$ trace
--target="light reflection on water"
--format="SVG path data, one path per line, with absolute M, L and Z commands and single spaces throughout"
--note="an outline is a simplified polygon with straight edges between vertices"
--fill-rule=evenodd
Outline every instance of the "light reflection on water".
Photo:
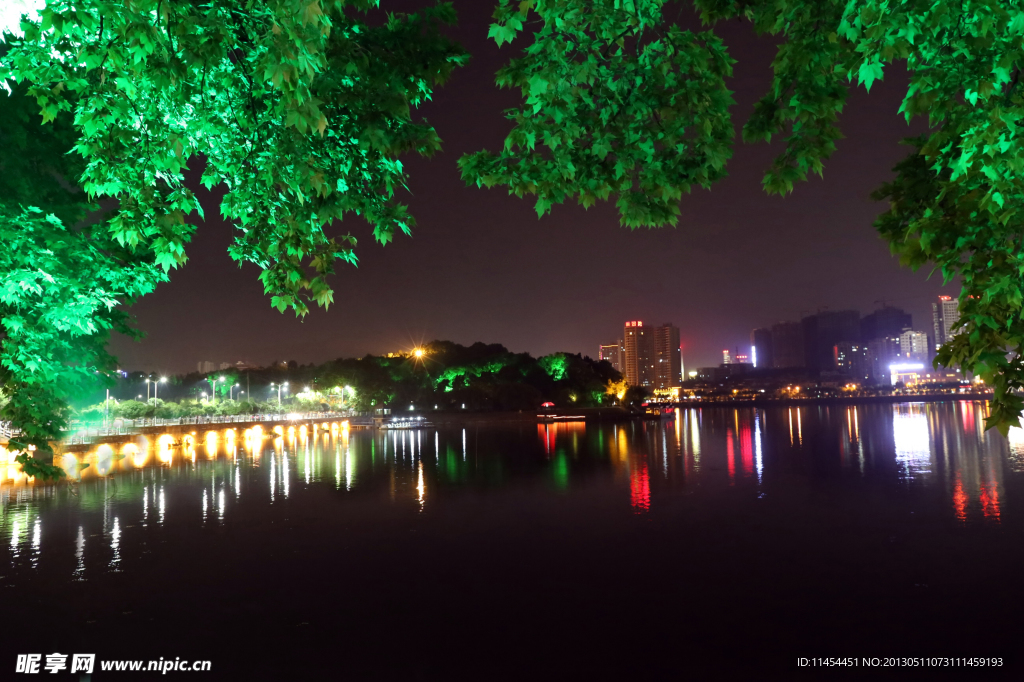
M 965 402 L 834 407 L 815 406 L 765 409 L 683 409 L 665 421 L 610 423 L 567 422 L 527 426 L 350 432 L 346 424 L 324 423 L 308 427 L 211 431 L 106 444 L 58 458 L 71 482 L 53 486 L 33 485 L 12 464 L 10 453 L 0 452 L 0 535 L 12 573 L 38 566 L 48 543 L 59 543 L 75 581 L 87 579 L 91 571 L 127 571 L 145 537 L 171 522 L 196 532 L 242 519 L 266 506 L 283 505 L 329 487 L 337 495 L 365 495 L 387 490 L 374 504 L 409 505 L 418 513 L 430 514 L 435 501 L 470 488 L 481 492 L 515 486 L 539 486 L 543 494 L 570 495 L 594 482 L 620 500 L 624 514 L 651 515 L 672 495 L 700 490 L 707 500 L 727 493 L 787 495 L 783 477 L 795 472 L 805 480 L 840 481 L 855 488 L 882 482 L 892 497 L 923 489 L 940 492 L 941 512 L 954 524 L 999 524 L 1005 520 L 1006 477 L 1024 473 L 1024 429 L 1011 429 L 1008 439 L 984 430 L 985 404 Z M 65 526 L 50 530 L 62 513 Z M 204 456 L 196 458 L 197 442 Z

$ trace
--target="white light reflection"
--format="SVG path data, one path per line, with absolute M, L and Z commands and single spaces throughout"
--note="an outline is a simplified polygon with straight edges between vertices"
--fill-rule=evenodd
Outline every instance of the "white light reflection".
M 345 462 L 345 482 L 347 491 L 351 490 L 355 464 L 350 445 L 346 445 Z
M 33 525 L 33 533 L 31 545 L 32 551 L 32 557 L 31 564 L 33 568 L 37 567 L 39 558 L 39 553 L 41 542 L 41 519 L 37 517 Z
M 467 456 L 466 433 L 465 427 L 462 431 L 463 456 L 463 460 L 465 461 Z
M 893 425 L 893 431 L 897 462 L 903 465 L 904 472 L 908 477 L 913 478 L 926 474 L 931 473 L 931 449 L 929 425 L 926 415 L 917 409 L 913 408 L 902 413 L 899 406 L 894 406 Z
M 11 525 L 11 549 L 12 559 L 18 558 L 19 553 L 19 543 L 21 531 L 21 528 L 17 518 L 13 518 Z
M 763 463 L 762 456 L 762 444 L 760 424 L 761 419 L 759 411 L 755 409 L 754 422 L 754 436 L 755 460 L 758 483 L 762 482 Z
M 699 465 L 701 453 L 700 432 L 700 427 L 697 416 L 696 409 L 690 412 L 690 434 L 695 466 Z
M 159 490 L 158 501 L 158 522 L 161 526 L 163 524 L 165 517 L 165 492 L 163 487 L 161 486 Z
M 663 478 L 668 479 L 668 462 L 667 457 L 668 453 L 667 438 L 667 429 L 664 424 L 660 424 L 662 439 L 662 443 L 661 445 L 662 449 L 663 471 Z
M 276 484 L 276 456 L 271 456 L 270 461 L 270 497 L 272 503 L 275 500 Z
M 207 491 L 204 487 L 202 498 L 202 518 L 205 523 L 207 518 L 208 506 L 208 498 Z
M 282 489 L 285 499 L 289 497 L 290 486 L 289 465 L 289 458 L 286 450 L 282 456 Z
M 423 462 L 419 461 L 419 466 L 417 490 L 418 492 L 418 499 L 420 506 L 420 511 L 423 512 L 425 497 L 425 488 L 424 477 Z
M 225 492 L 222 486 L 218 494 L 218 504 L 217 508 L 218 512 L 218 521 L 222 523 L 224 519 L 225 507 Z
M 84 576 L 85 572 L 84 553 L 85 545 L 86 541 L 83 527 L 79 526 L 78 533 L 76 540 L 76 567 L 72 576 L 74 581 L 81 581 L 85 580 Z
M 336 489 L 340 490 L 341 484 L 341 477 L 342 473 L 341 466 L 341 447 L 336 445 L 335 473 L 336 483 Z
M 1007 435 L 1009 446 L 1009 451 L 1008 463 L 1011 470 L 1016 473 L 1024 471 L 1024 429 L 1017 427 L 1010 427 Z
M 109 566 L 113 571 L 117 571 L 120 563 L 120 548 L 121 530 L 119 524 L 119 518 L 114 517 L 111 533 L 111 543 L 112 557 Z

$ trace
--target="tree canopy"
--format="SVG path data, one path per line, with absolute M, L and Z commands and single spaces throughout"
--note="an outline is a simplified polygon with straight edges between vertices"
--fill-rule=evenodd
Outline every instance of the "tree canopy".
M 373 15 L 378 0 L 209 0 L 181 3 L 158 0 L 48 0 L 37 18 L 25 17 L 21 35 L 5 35 L 0 75 L 11 91 L 0 107 L 0 229 L 5 247 L 0 255 L 0 364 L 9 401 L 0 414 L 25 430 L 23 443 L 44 451 L 60 431 L 62 406 L 75 383 L 101 377 L 112 361 L 103 350 L 110 329 L 130 330 L 121 307 L 150 291 L 182 262 L 201 207 L 183 182 L 189 164 L 204 158 L 203 185 L 225 188 L 220 212 L 237 227 L 232 258 L 257 264 L 272 306 L 302 315 L 333 300 L 329 278 L 338 262 L 356 264 L 355 239 L 337 228 L 347 214 L 363 216 L 381 243 L 415 224 L 396 194 L 406 183 L 401 154 L 431 154 L 441 143 L 432 127 L 412 114 L 468 57 L 443 31 L 457 17 L 444 1 L 410 14 Z M 910 76 L 901 115 L 926 118 L 928 129 L 876 195 L 890 204 L 875 226 L 908 267 L 930 266 L 962 285 L 958 331 L 937 359 L 980 374 L 996 388 L 988 426 L 1003 430 L 1019 422 L 1024 384 L 1024 265 L 1021 254 L 1024 155 L 1019 130 L 1023 114 L 1024 6 L 1007 0 L 498 0 L 489 36 L 522 51 L 496 75 L 499 86 L 519 89 L 523 104 L 507 113 L 511 128 L 502 150 L 471 153 L 459 162 L 466 182 L 535 196 L 538 215 L 571 198 L 586 206 L 612 199 L 627 227 L 675 225 L 683 193 L 723 178 L 733 141 L 728 81 L 733 61 L 713 26 L 722 20 L 744 20 L 778 40 L 771 85 L 742 127 L 745 142 L 782 140 L 785 148 L 765 172 L 765 191 L 784 195 L 812 173 L 821 174 L 840 134 L 838 120 L 851 87 L 871 87 L 893 63 L 905 64 Z M 694 7 L 706 30 L 686 31 L 664 13 L 669 5 Z

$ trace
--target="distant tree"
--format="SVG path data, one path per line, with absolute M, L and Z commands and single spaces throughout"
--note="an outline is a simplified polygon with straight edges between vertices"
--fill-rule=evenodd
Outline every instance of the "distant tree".
M 650 395 L 646 388 L 639 386 L 632 386 L 627 389 L 621 402 L 624 405 L 634 410 L 639 409 L 642 403 L 647 401 Z

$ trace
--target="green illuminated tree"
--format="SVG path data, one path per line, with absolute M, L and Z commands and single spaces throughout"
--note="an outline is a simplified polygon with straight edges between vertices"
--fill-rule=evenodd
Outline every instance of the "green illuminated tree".
M 349 212 L 367 219 L 379 243 L 411 228 L 413 220 L 394 196 L 406 178 L 398 155 L 405 152 L 432 153 L 441 144 L 433 129 L 410 114 L 466 55 L 440 32 L 455 17 L 445 2 L 415 14 L 392 15 L 372 26 L 362 18 L 375 0 L 162 1 L 48 0 L 39 23 L 22 21 L 23 37 L 6 36 L 0 78 L 14 92 L 3 101 L 0 216 L 0 294 L 2 383 L 12 396 L 0 415 L 24 431 L 16 446 L 48 451 L 63 425 L 67 398 L 113 363 L 103 349 L 111 329 L 132 334 L 121 306 L 150 291 L 186 260 L 185 248 L 195 228 L 188 220 L 203 210 L 184 183 L 184 171 L 201 155 L 206 162 L 202 183 L 227 188 L 219 210 L 239 228 L 230 252 L 235 260 L 256 263 L 274 307 L 306 315 L 310 301 L 326 307 L 334 296 L 326 280 L 338 261 L 355 263 L 355 237 L 333 231 L 333 223 Z M 77 225 L 91 200 L 116 199 L 111 216 L 85 227 Z M 9 140 L 31 147 L 39 123 L 48 124 L 47 149 L 21 156 Z M 22 457 L 29 473 L 48 474 L 45 460 Z M 67 186 L 77 183 L 86 194 L 67 199 Z
M 766 171 L 763 183 L 768 193 L 787 194 L 811 173 L 821 174 L 840 134 L 837 122 L 851 86 L 869 89 L 897 61 L 909 71 L 909 85 L 900 112 L 908 119 L 925 116 L 930 130 L 875 198 L 890 200 L 890 209 L 875 225 L 906 266 L 938 268 L 946 282 L 959 279 L 962 286 L 957 334 L 940 352 L 936 362 L 978 373 L 996 389 L 987 426 L 1005 430 L 1018 423 L 1024 401 L 1016 393 L 1024 389 L 1024 261 L 1021 244 L 1024 227 L 1024 94 L 1020 82 L 1024 58 L 1024 5 L 1015 0 L 686 0 L 707 24 L 740 18 L 779 40 L 771 86 L 742 128 L 747 143 L 781 138 L 785 148 Z M 497 84 L 521 90 L 524 105 L 507 113 L 514 126 L 500 152 L 477 152 L 460 160 L 464 179 L 480 186 L 506 185 L 514 195 L 535 195 L 538 215 L 570 198 L 587 207 L 599 199 L 615 199 L 623 224 L 629 227 L 675 225 L 680 195 L 694 185 L 705 187 L 723 175 L 732 135 L 726 86 L 732 60 L 714 34 L 682 31 L 662 16 L 669 0 L 499 0 L 490 34 L 500 46 L 532 28 L 533 42 L 498 74 Z

